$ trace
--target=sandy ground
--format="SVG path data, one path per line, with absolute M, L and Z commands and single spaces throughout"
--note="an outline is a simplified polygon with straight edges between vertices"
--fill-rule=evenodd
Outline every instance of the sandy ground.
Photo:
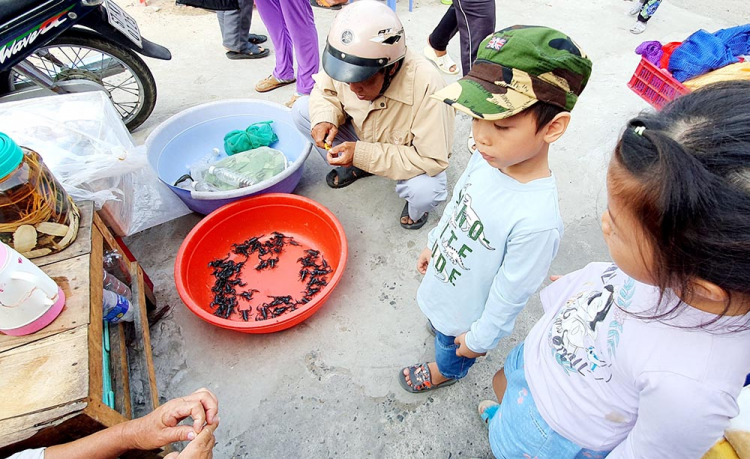
M 126 239 L 157 285 L 159 302 L 175 306 L 174 312 L 151 330 L 159 389 L 163 400 L 206 386 L 220 398 L 222 425 L 218 431 L 217 458 L 357 457 L 491 457 L 485 428 L 475 414 L 478 401 L 492 396 L 490 380 L 510 349 L 522 340 L 542 311 L 536 295 L 518 318 L 515 333 L 477 363 L 465 380 L 446 389 L 419 396 L 405 393 L 395 379 L 400 367 L 433 358 L 434 347 L 414 298 L 420 279 L 414 268 L 417 256 L 426 243 L 426 234 L 438 220 L 435 214 L 421 231 L 408 232 L 399 228 L 398 219 L 402 204 L 393 191 L 393 183 L 381 178 L 366 179 L 344 190 L 330 190 L 322 180 L 327 168 L 316 154 L 312 154 L 297 192 L 323 203 L 337 215 L 347 232 L 350 255 L 346 276 L 327 304 L 313 318 L 286 332 L 261 336 L 243 335 L 211 327 L 185 309 L 176 293 L 172 274 L 174 258 L 181 241 L 201 217 L 193 214 Z M 591 261 L 609 258 L 599 232 L 598 218 L 605 205 L 603 173 L 610 153 L 624 122 L 649 106 L 625 87 L 639 59 L 632 51 L 642 40 L 680 41 L 699 28 L 714 30 L 733 25 L 750 16 L 750 7 L 745 0 L 723 0 L 707 3 L 699 0 L 666 0 L 643 35 L 635 36 L 627 32 L 634 20 L 624 14 L 632 4 L 618 0 L 508 0 L 498 3 L 498 28 L 516 24 L 544 24 L 567 32 L 588 52 L 594 63 L 594 74 L 575 111 L 569 131 L 552 149 L 552 167 L 557 178 L 566 233 L 552 273 L 567 273 Z M 293 93 L 291 86 L 264 94 L 254 93 L 255 82 L 271 73 L 274 57 L 252 61 L 231 61 L 225 58 L 214 13 L 174 6 L 170 0 L 152 0 L 149 6 L 119 1 L 139 22 L 143 36 L 170 48 L 174 57 L 170 62 L 148 60 L 160 90 L 155 112 L 134 135 L 141 143 L 156 126 L 179 111 L 207 101 L 236 98 L 257 98 L 284 103 Z M 417 0 L 411 14 L 402 0 L 398 9 L 407 32 L 409 46 L 419 51 L 446 8 L 436 0 Z M 448 172 L 451 188 L 468 160 L 465 144 L 471 122 L 459 115 L 452 162 Z M 335 13 L 316 9 L 316 21 L 321 45 Z M 264 26 L 256 14 L 251 31 L 265 34 Z M 458 61 L 458 39 L 448 49 Z

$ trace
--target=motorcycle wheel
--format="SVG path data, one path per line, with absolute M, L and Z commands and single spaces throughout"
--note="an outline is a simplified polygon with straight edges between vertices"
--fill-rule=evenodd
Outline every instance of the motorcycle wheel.
M 47 74 L 53 81 L 63 81 L 77 79 L 84 79 L 98 83 L 105 89 L 128 129 L 132 131 L 142 124 L 149 116 L 154 109 L 157 93 L 154 78 L 144 61 L 132 50 L 86 30 L 71 29 L 55 39 L 46 46 L 38 49 L 26 59 L 40 71 Z M 26 77 L 12 70 L 0 73 L 0 95 L 33 84 Z

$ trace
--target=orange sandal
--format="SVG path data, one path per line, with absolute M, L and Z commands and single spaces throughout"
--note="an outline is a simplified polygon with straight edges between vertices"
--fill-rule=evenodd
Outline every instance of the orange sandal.
M 310 2 L 311 6 L 316 7 L 323 9 L 334 10 L 339 10 L 343 7 L 342 6 L 341 4 L 332 4 L 325 0 L 310 0 Z

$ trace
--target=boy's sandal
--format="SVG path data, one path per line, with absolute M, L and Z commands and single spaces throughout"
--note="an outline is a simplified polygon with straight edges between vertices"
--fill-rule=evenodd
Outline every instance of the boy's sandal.
M 483 400 L 478 406 L 478 412 L 481 418 L 485 424 L 489 424 L 489 422 L 494 416 L 498 410 L 500 406 L 497 402 L 490 400 Z
M 340 166 L 330 171 L 326 176 L 326 182 L 329 187 L 336 189 L 345 187 L 362 178 L 374 175 L 354 166 L 346 167 Z
M 276 89 L 280 87 L 294 83 L 297 79 L 284 80 L 280 80 L 276 79 L 273 75 L 269 75 L 268 77 L 258 82 L 255 87 L 256 91 L 261 93 L 270 91 Z
M 422 363 L 402 369 L 398 378 L 401 385 L 407 392 L 414 393 L 420 393 L 430 391 L 454 384 L 459 380 L 455 379 L 449 379 L 438 385 L 433 385 L 431 379 L 431 374 L 427 363 Z M 409 371 L 409 378 L 411 382 L 411 386 L 406 380 L 406 377 L 403 372 L 405 369 Z
M 459 73 L 458 66 L 448 53 L 442 56 L 437 56 L 436 51 L 429 45 L 424 48 L 423 52 L 426 58 L 434 63 L 438 68 L 442 72 L 449 75 L 455 75 Z M 455 70 L 451 71 L 451 67 L 455 67 Z
M 256 45 L 264 43 L 268 40 L 266 35 L 258 34 L 254 34 L 250 33 L 252 34 L 248 34 L 248 42 L 249 42 Z
M 270 50 L 261 48 L 255 44 L 250 44 L 248 49 L 242 52 L 229 51 L 225 54 L 230 59 L 234 60 L 247 59 L 256 59 L 265 57 L 270 54 Z
M 416 230 L 422 228 L 426 223 L 430 214 L 426 211 L 419 219 L 410 224 L 404 223 L 402 220 L 405 218 L 410 218 L 408 210 L 409 203 L 407 201 L 404 206 L 399 220 L 401 227 L 411 230 Z
M 341 4 L 332 4 L 325 0 L 310 0 L 310 2 L 311 6 L 329 10 L 339 10 L 343 7 L 342 6 Z

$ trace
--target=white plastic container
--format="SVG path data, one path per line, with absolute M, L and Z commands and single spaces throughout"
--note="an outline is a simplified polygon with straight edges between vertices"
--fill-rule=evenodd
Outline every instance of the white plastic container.
M 0 332 L 15 336 L 27 335 L 40 330 L 50 324 L 61 312 L 65 303 L 65 295 L 60 287 L 38 267 L 6 244 L 0 242 Z

